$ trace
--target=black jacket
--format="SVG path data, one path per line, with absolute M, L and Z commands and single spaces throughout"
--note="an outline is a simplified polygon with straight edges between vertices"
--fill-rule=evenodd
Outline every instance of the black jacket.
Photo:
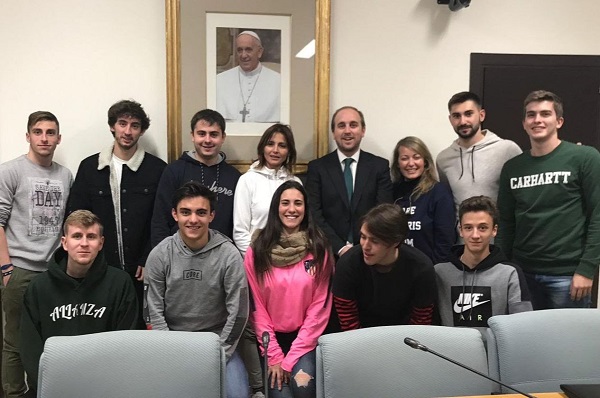
M 354 189 L 351 203 L 349 203 L 342 168 L 336 151 L 308 163 L 307 180 L 305 185 L 309 198 L 309 206 L 314 219 L 327 236 L 336 255 L 345 244 L 350 232 L 353 238 L 351 243 L 358 244 L 360 236 L 360 225 L 359 220 L 370 210 L 379 204 L 392 202 L 392 187 L 390 176 L 389 162 L 382 158 L 361 150 L 354 183 Z
M 125 268 L 131 271 L 136 269 L 138 265 L 144 266 L 148 255 L 151 249 L 150 242 L 150 224 L 158 184 L 166 163 L 160 159 L 140 149 L 133 158 L 132 169 L 123 165 L 122 179 L 120 185 L 121 223 Z M 105 240 L 103 252 L 109 265 L 121 267 L 118 251 L 117 227 L 110 183 L 110 159 L 112 152 L 111 148 L 82 160 L 70 193 L 67 208 L 67 214 L 79 209 L 89 210 L 98 216 L 103 223 Z

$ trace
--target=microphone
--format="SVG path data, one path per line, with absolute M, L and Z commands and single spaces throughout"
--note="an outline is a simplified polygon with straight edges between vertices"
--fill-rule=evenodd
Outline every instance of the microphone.
M 406 337 L 403 342 L 412 348 L 417 349 L 428 352 L 428 348 L 420 343 L 418 341 L 408 337 Z
M 264 331 L 261 336 L 263 349 L 264 349 L 264 370 L 263 368 L 264 378 L 263 382 L 264 384 L 264 390 L 265 398 L 269 398 L 269 387 L 268 383 L 269 379 L 268 370 L 268 347 L 270 340 L 270 335 L 268 331 Z
M 264 331 L 262 335 L 262 344 L 265 351 L 265 353 L 267 349 L 270 341 L 270 336 L 268 331 Z
M 529 398 L 536 398 L 531 395 L 518 390 L 498 380 L 492 378 L 487 375 L 461 363 L 454 360 L 432 350 L 428 347 L 422 344 L 418 341 L 408 337 L 403 340 L 405 344 L 412 348 L 431 353 L 432 354 L 443 359 L 463 368 L 489 380 Z

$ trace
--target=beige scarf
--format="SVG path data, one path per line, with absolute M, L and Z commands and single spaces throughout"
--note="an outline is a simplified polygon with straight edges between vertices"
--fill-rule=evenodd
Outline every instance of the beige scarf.
M 272 248 L 271 256 L 272 266 L 277 267 L 283 267 L 295 264 L 297 263 L 305 257 L 308 249 L 308 239 L 306 231 L 301 231 L 288 235 L 282 235 L 278 243 Z

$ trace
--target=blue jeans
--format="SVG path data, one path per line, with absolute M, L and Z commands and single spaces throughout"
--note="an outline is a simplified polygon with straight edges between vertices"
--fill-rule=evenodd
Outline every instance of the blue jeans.
M 226 364 L 226 376 L 225 381 L 227 398 L 248 398 L 249 394 L 249 387 L 247 373 L 243 361 L 236 350 Z
M 570 295 L 570 291 L 572 276 L 557 276 L 533 274 L 525 273 L 526 280 L 530 291 L 533 306 L 534 310 L 562 308 L 590 308 L 591 298 L 592 297 L 588 296 L 578 301 L 571 300 Z
M 316 385 L 315 381 L 316 367 L 316 351 L 312 350 L 302 356 L 293 368 L 291 374 L 289 384 L 283 382 L 281 391 L 276 387 L 273 389 L 269 388 L 269 396 L 275 398 L 314 398 L 316 395 Z M 269 381 L 269 386 L 270 388 L 270 379 Z

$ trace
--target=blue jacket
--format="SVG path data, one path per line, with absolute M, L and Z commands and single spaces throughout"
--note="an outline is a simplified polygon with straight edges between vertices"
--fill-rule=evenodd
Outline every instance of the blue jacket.
M 434 264 L 447 260 L 452 246 L 456 243 L 457 236 L 455 210 L 453 196 L 449 186 L 444 183 L 436 183 L 433 188 L 415 200 L 410 197 L 419 180 L 412 181 L 398 181 L 393 184 L 393 191 L 395 203 L 403 207 L 409 221 L 409 232 L 405 243 L 418 249 L 428 256 Z
M 153 248 L 164 239 L 172 235 L 179 229 L 171 213 L 172 207 L 172 194 L 185 183 L 191 181 L 196 181 L 206 186 L 217 195 L 217 202 L 215 210 L 215 217 L 210 224 L 210 228 L 217 230 L 232 239 L 233 233 L 233 202 L 235 189 L 241 173 L 225 161 L 225 155 L 221 152 L 220 160 L 217 164 L 210 166 L 205 165 L 197 160 L 189 152 L 184 152 L 180 158 L 167 166 L 162 175 L 158 186 L 151 224 L 151 243 Z

